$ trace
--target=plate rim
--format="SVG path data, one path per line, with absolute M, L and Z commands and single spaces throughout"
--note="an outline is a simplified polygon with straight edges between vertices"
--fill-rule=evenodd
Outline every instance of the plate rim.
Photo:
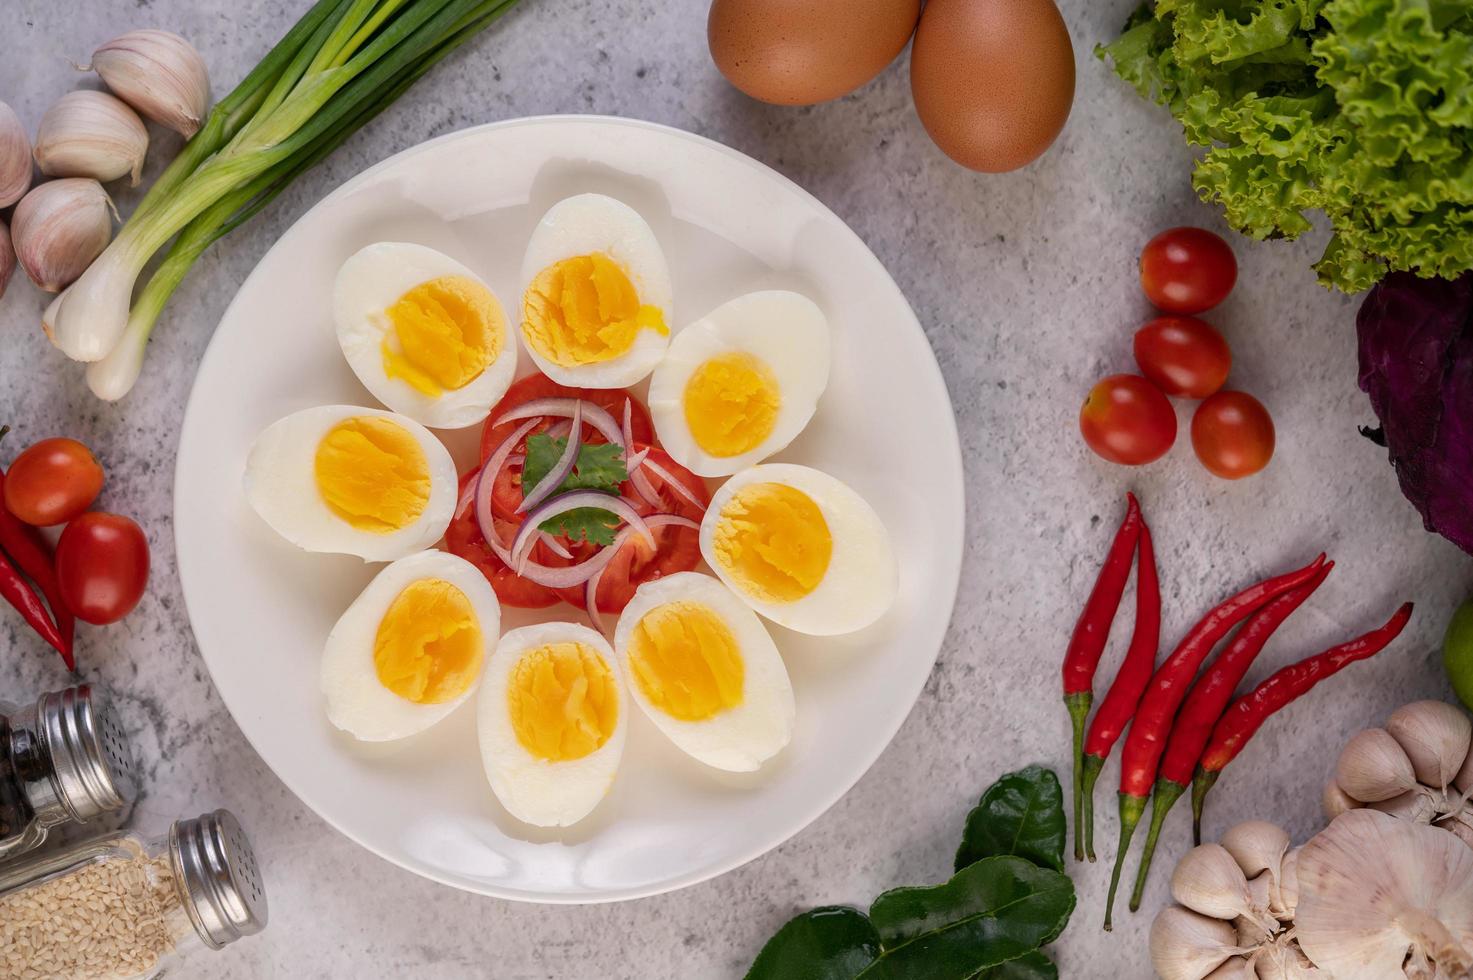
M 178 537 L 184 483 L 183 451 L 198 425 L 197 405 L 204 400 L 198 380 L 219 350 L 220 324 L 226 322 L 270 255 L 295 234 L 319 209 L 352 192 L 379 172 L 440 146 L 492 131 L 548 126 L 577 128 L 591 124 L 627 127 L 698 144 L 752 168 L 805 199 L 815 210 L 831 219 L 861 246 L 882 288 L 889 289 L 910 316 L 903 328 L 915 330 L 926 349 L 928 369 L 952 408 L 951 394 L 932 346 L 910 302 L 873 250 L 853 228 L 814 194 L 768 164 L 720 141 L 666 124 L 627 117 L 580 113 L 522 116 L 465 127 L 409 146 L 367 167 L 333 187 L 292 222 L 263 253 L 236 290 L 216 324 L 196 367 L 181 420 L 176 454 L 171 513 L 174 551 L 179 587 L 194 644 L 215 691 L 240 734 L 273 777 L 320 820 L 359 847 L 412 874 L 471 894 L 539 905 L 592 905 L 636 900 L 673 892 L 718 878 L 773 851 L 816 823 L 869 773 L 914 710 L 944 646 L 954 614 L 968 538 L 965 470 L 954 408 L 946 413 L 943 435 L 946 449 L 937 473 L 951 478 L 937 481 L 953 500 L 961 520 L 957 543 L 944 557 L 941 582 L 949 582 L 945 607 L 928 666 L 883 739 L 855 771 L 854 777 L 830 796 L 816 801 L 794 825 L 703 869 L 658 882 L 590 895 L 515 890 L 454 878 L 429 865 L 375 846 L 325 813 L 298 785 L 284 777 L 267 759 L 240 721 L 231 700 L 217 681 L 194 626 L 195 614 L 185 567 L 190 566 Z

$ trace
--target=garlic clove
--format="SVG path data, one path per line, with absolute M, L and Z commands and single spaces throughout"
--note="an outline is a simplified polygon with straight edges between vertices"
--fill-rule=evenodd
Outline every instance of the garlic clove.
M 1241 952 L 1236 945 L 1235 931 L 1230 923 L 1176 906 L 1170 906 L 1159 912 L 1151 926 L 1149 941 L 1151 962 L 1161 980 L 1202 980 L 1229 958 Z
M 1231 919 L 1241 915 L 1253 915 L 1252 900 L 1245 876 L 1228 851 L 1220 844 L 1210 843 L 1198 846 L 1187 852 L 1176 865 L 1170 881 L 1170 891 L 1176 901 L 1190 910 L 1219 919 Z
M 1473 739 L 1473 721 L 1459 708 L 1443 701 L 1425 700 L 1407 704 L 1396 710 L 1387 721 L 1385 728 L 1407 754 L 1418 782 L 1436 789 L 1443 789 L 1451 783 L 1468 757 L 1470 744 Z
M 1397 741 L 1383 728 L 1370 728 L 1358 733 L 1345 745 L 1337 762 L 1335 779 L 1340 788 L 1352 799 L 1368 803 L 1387 800 L 1413 789 L 1417 783 L 1410 759 Z
M 13 273 L 16 263 L 16 258 L 9 231 L 4 222 L 0 220 L 0 298 L 3 298 L 8 283 Z
M 1304 953 L 1320 972 L 1337 980 L 1381 980 L 1402 976 L 1403 964 L 1435 961 L 1440 976 L 1461 977 L 1473 971 L 1473 850 L 1444 830 L 1397 819 L 1369 808 L 1345 812 L 1301 848 L 1297 864 L 1299 899 L 1294 922 L 1296 937 Z
M 1398 818 L 1419 823 L 1430 823 L 1436 812 L 1436 806 L 1423 788 L 1419 787 L 1387 800 L 1370 803 L 1368 807 Z
M 1325 786 L 1322 798 L 1322 807 L 1328 819 L 1332 819 L 1348 810 L 1356 808 L 1361 805 L 1358 801 L 1353 799 L 1344 792 L 1335 780 L 1331 779 Z
M 14 249 L 19 262 L 33 282 L 44 291 L 56 292 L 78 278 L 107 245 L 111 237 L 112 204 L 103 188 L 94 180 L 83 178 L 68 178 L 39 184 L 24 197 L 14 211 L 11 230 Z
M 1298 861 L 1300 848 L 1293 848 L 1286 853 L 1282 862 L 1278 890 L 1277 905 L 1270 910 L 1282 921 L 1292 921 L 1298 904 L 1299 889 L 1298 878 Z
M 81 90 L 67 93 L 47 110 L 38 129 L 34 154 L 38 166 L 47 176 L 88 177 L 104 183 L 128 175 L 132 187 L 138 184 L 148 144 L 147 130 L 135 112 L 115 96 L 100 91 Z
M 43 332 L 48 339 L 55 343 L 54 326 L 62 304 L 70 290 L 70 286 L 60 291 L 47 306 L 43 312 L 41 324 Z
M 1453 784 L 1457 791 L 1464 794 L 1473 793 L 1473 746 L 1470 746 L 1470 750 L 1462 763 L 1459 772 L 1453 777 Z
M 1252 963 L 1241 956 L 1232 956 L 1206 976 L 1203 980 L 1256 980 L 1256 973 Z
M 148 29 L 131 31 L 107 42 L 93 52 L 90 67 L 100 75 L 110 90 L 144 117 L 167 127 L 188 138 L 197 132 L 208 110 L 210 94 L 207 67 L 197 51 L 183 36 L 168 31 Z
M 1272 879 L 1277 879 L 1280 863 L 1290 844 L 1288 834 L 1281 828 L 1266 821 L 1255 820 L 1242 822 L 1230 828 L 1220 839 L 1220 843 L 1232 856 L 1246 877 L 1251 879 L 1266 871 Z
M 8 207 L 22 198 L 30 186 L 32 177 L 31 147 L 24 126 L 12 108 L 0 100 L 0 208 Z M 0 283 L 0 293 L 4 284 Z
M 1248 880 L 1251 910 L 1256 913 L 1259 920 L 1267 925 L 1273 925 L 1277 922 L 1270 910 L 1276 899 L 1277 893 L 1277 885 L 1276 876 L 1266 871 Z

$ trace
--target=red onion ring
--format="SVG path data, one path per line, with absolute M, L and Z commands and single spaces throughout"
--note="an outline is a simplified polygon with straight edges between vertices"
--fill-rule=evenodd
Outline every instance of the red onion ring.
M 648 506 L 659 508 L 662 504 L 655 489 L 641 469 L 646 459 L 642 457 L 637 462 L 629 458 L 626 465 L 628 477 L 637 494 Z M 626 398 L 623 414 L 622 434 L 627 447 L 632 447 L 634 443 L 632 429 L 632 399 Z M 645 450 L 646 457 L 649 450 Z
M 646 460 L 643 465 L 651 471 L 679 496 L 703 513 L 707 506 L 679 480 L 674 477 L 667 469 L 650 460 Z
M 547 532 L 541 532 L 539 536 L 540 542 L 556 555 L 561 558 L 566 559 L 572 559 L 572 553 L 557 540 L 557 538 Z
M 582 430 L 581 423 L 583 402 L 577 401 L 574 408 L 572 419 L 564 451 L 553 466 L 534 487 L 524 492 L 524 499 L 516 509 L 517 514 L 523 513 L 535 507 L 551 495 L 566 479 L 572 472 L 576 464 L 582 441 L 581 434 Z
M 571 418 L 579 399 L 571 398 L 543 398 L 527 402 L 510 410 L 498 418 L 494 425 L 535 417 Z M 593 427 L 609 441 L 623 448 L 627 445 L 618 424 L 606 410 L 590 402 L 583 402 L 582 422 Z
M 525 516 L 512 543 L 511 552 L 515 560 L 513 567 L 518 569 L 529 553 L 531 544 L 541 524 L 552 518 L 577 508 L 586 507 L 610 511 L 647 541 L 651 548 L 655 547 L 653 536 L 644 518 L 623 498 L 596 490 L 575 490 L 555 496 L 536 507 Z

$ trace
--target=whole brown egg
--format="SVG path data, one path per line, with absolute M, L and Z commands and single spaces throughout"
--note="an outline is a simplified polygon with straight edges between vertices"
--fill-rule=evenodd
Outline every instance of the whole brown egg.
M 911 81 L 915 106 L 926 131 L 944 152 L 965 167 L 986 172 L 1002 172 L 1022 167 L 1042 154 L 1059 134 L 1071 110 L 1075 80 L 1074 56 L 1068 30 L 1053 0 L 929 0 L 917 29 L 911 57 Z
M 920 15 L 921 0 L 713 0 L 708 19 L 708 42 L 715 65 L 732 84 L 755 99 L 781 105 L 808 105 L 833 99 L 853 91 L 879 74 L 905 47 Z

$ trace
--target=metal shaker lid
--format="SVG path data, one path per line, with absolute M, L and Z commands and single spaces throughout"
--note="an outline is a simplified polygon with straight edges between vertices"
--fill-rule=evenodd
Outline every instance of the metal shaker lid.
M 56 805 L 63 809 L 73 820 L 84 821 L 104 813 L 120 809 L 134 799 L 136 791 L 133 757 L 130 744 L 103 694 L 85 684 L 42 695 L 37 704 L 37 724 L 51 766 Z
M 206 944 L 215 950 L 242 937 L 260 932 L 267 923 L 268 911 L 265 891 L 252 847 L 237 819 L 228 810 L 220 809 L 196 818 L 176 821 L 170 829 L 169 842 L 171 862 L 179 883 L 185 909 L 196 931 Z

